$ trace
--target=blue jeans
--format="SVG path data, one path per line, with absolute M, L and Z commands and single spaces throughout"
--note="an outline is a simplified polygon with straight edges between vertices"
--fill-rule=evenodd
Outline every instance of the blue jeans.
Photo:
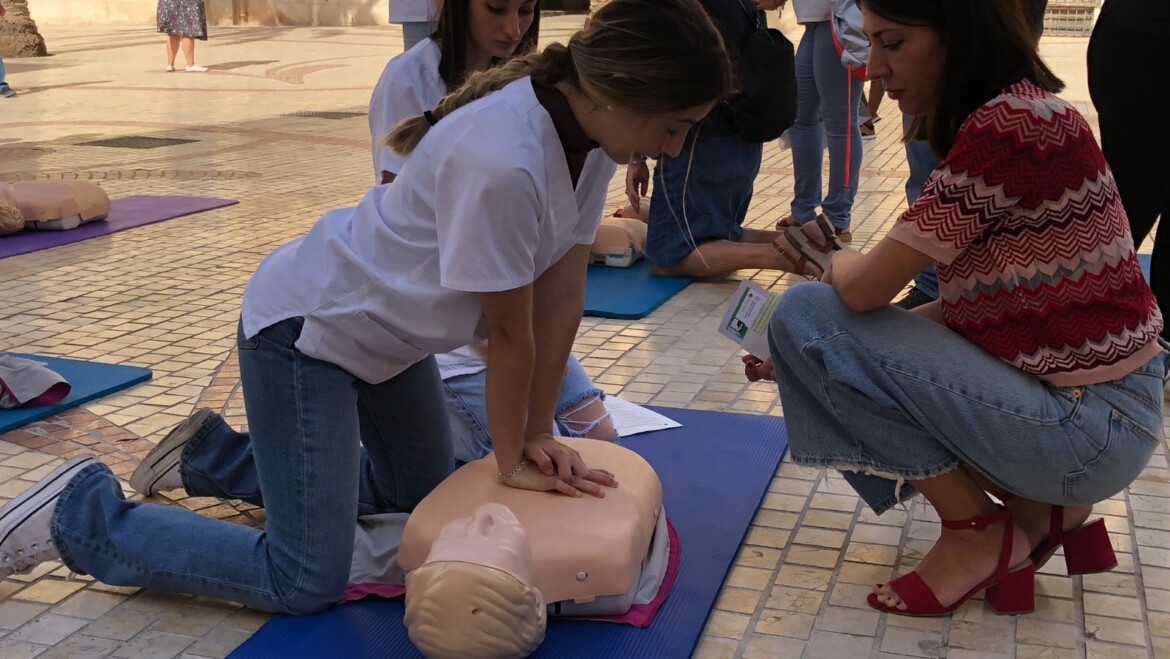
M 933 153 L 927 141 L 923 140 L 912 140 L 905 143 L 905 151 L 910 173 L 905 186 L 907 202 L 912 205 L 917 199 L 927 179 L 934 170 L 938 168 L 940 161 Z M 939 296 L 939 290 L 937 274 L 933 263 L 914 279 L 914 286 L 936 300 Z M 908 128 L 913 120 L 912 116 L 903 114 L 903 125 L 904 129 Z
M 694 142 L 688 139 L 678 157 L 661 156 L 654 169 L 645 255 L 650 264 L 668 266 L 678 264 L 699 245 L 709 240 L 718 239 L 740 242 L 743 233 L 742 224 L 746 217 L 762 156 L 762 144 L 744 141 L 739 135 L 728 135 Z
M 6 86 L 6 70 L 3 59 L 4 58 L 0 57 L 0 87 Z
M 432 356 L 385 382 L 371 386 L 335 365 L 307 357 L 294 347 L 304 320 L 297 317 L 272 325 L 253 338 L 238 336 L 241 377 L 251 433 L 236 433 L 223 423 L 214 424 L 188 442 L 180 470 L 193 495 L 236 497 L 257 486 L 267 519 L 263 530 L 205 517 L 178 507 L 127 501 L 115 476 L 100 462 L 83 469 L 63 490 L 50 524 L 53 541 L 67 567 L 110 584 L 136 586 L 223 598 L 268 611 L 306 615 L 337 603 L 348 580 L 356 519 L 359 513 L 359 486 L 377 509 L 409 511 L 454 468 L 446 409 L 436 364 Z M 358 440 L 367 449 L 368 461 L 361 465 Z
M 902 483 L 945 474 L 963 463 L 974 468 L 1001 487 L 1020 496 L 1057 505 L 1092 504 L 1114 495 L 1138 476 L 1160 441 L 1162 418 L 1162 391 L 1170 356 L 1166 351 L 1120 380 L 1082 387 L 1056 387 L 995 357 L 944 326 L 891 306 L 860 314 L 848 309 L 828 284 L 802 282 L 781 296 L 770 321 L 770 342 L 794 463 L 839 469 L 872 510 L 880 514 L 915 491 Z
M 857 191 L 863 152 L 857 112 L 864 84 L 845 69 L 833 44 L 830 23 L 826 22 L 808 23 L 796 54 L 797 112 L 794 124 L 789 130 L 795 182 L 791 211 L 794 221 L 801 224 L 814 220 L 818 205 L 835 227 L 842 229 L 850 228 L 852 205 Z M 830 172 L 827 192 L 822 196 L 823 139 L 828 141 Z
M 493 450 L 488 425 L 486 399 L 486 370 L 474 373 L 449 377 L 443 381 L 453 434 L 455 458 L 461 464 L 482 458 Z M 565 417 L 581 402 L 591 397 L 604 401 L 604 392 L 597 388 L 576 358 L 570 355 L 562 382 L 555 412 L 555 433 L 561 436 L 582 437 L 592 428 L 582 428 Z

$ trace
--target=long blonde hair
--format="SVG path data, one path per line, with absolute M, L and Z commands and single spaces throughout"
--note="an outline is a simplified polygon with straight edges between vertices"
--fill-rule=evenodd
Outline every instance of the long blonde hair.
M 551 83 L 567 81 L 595 103 L 635 114 L 654 115 L 675 112 L 706 104 L 729 93 L 733 75 L 721 35 L 697 0 L 611 0 L 594 15 L 588 26 L 571 36 L 567 47 L 555 42 L 540 52 L 513 59 L 501 66 L 475 73 L 461 87 L 441 100 L 431 112 L 401 120 L 383 142 L 401 155 L 409 155 L 434 123 L 461 107 L 495 91 L 520 78 L 531 75 Z

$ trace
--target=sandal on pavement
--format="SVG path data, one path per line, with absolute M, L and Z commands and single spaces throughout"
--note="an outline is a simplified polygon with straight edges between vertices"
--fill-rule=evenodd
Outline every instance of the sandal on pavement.
M 1053 505 L 1051 511 L 1049 537 L 1031 553 L 1037 570 L 1048 562 L 1059 547 L 1064 546 L 1064 558 L 1068 576 L 1098 573 L 1112 570 L 1118 563 L 1103 519 L 1099 518 L 1067 532 L 1063 530 L 1063 507 Z
M 789 227 L 794 227 L 799 226 L 794 220 L 792 215 L 790 214 L 782 218 L 776 222 L 776 226 L 777 230 L 782 231 L 786 230 Z
M 997 614 L 1012 614 L 1029 613 L 1034 610 L 1035 564 L 1030 558 L 1021 566 L 1009 571 L 1008 563 L 1012 552 L 1013 522 L 1011 512 L 1004 507 L 997 512 L 984 516 L 977 516 L 963 520 L 942 520 L 942 526 L 946 529 L 984 531 L 991 524 L 1001 521 L 1006 521 L 1001 549 L 995 574 L 975 586 L 950 606 L 943 606 L 928 586 L 915 571 L 891 580 L 888 584 L 906 606 L 905 611 L 879 601 L 877 593 L 870 593 L 866 600 L 871 607 L 890 614 L 921 617 L 944 616 L 953 612 L 969 599 L 983 590 L 987 590 L 986 601 Z

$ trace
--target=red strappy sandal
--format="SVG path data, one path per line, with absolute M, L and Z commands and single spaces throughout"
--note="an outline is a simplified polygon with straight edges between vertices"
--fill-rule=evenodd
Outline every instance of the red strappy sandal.
M 969 599 L 982 590 L 987 590 L 986 600 L 997 614 L 1016 614 L 1029 613 L 1034 610 L 1035 563 L 1030 559 L 1022 566 L 1010 571 L 1008 565 L 1012 551 L 1013 522 L 1011 512 L 1004 507 L 990 515 L 973 517 L 965 520 L 941 521 L 946 529 L 983 531 L 991 524 L 1001 521 L 1006 521 L 1001 549 L 996 571 L 994 575 L 977 585 L 950 606 L 944 607 L 926 584 L 914 571 L 890 581 L 889 585 L 907 606 L 905 610 L 883 604 L 875 593 L 868 594 L 867 601 L 870 606 L 884 612 L 899 615 L 922 617 L 944 616 L 953 612 Z
M 1049 537 L 1031 553 L 1037 570 L 1044 565 L 1063 544 L 1067 572 L 1069 576 L 1106 572 L 1116 567 L 1118 563 L 1104 520 L 1100 518 L 1067 532 L 1063 531 L 1063 507 L 1054 505 L 1051 509 Z

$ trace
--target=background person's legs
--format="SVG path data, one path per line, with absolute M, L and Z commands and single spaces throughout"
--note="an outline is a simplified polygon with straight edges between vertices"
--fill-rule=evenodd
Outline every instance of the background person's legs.
M 188 68 L 196 67 L 194 52 L 194 38 L 185 36 L 181 38 L 181 48 Z
M 1098 112 L 1102 149 L 1115 178 L 1120 196 L 1128 217 L 1135 247 L 1140 247 L 1160 217 L 1165 220 L 1170 209 L 1170 161 L 1163 156 L 1170 151 L 1170 133 L 1144 120 L 1153 112 L 1170 106 L 1170 87 L 1164 84 L 1149 84 L 1148 71 L 1170 68 L 1170 53 L 1162 42 L 1118 24 L 1112 15 L 1106 14 L 1096 24 L 1089 44 L 1088 57 L 1090 94 Z M 1170 231 L 1161 226 L 1154 238 L 1149 283 L 1162 310 L 1170 309 Z M 1169 328 L 1163 331 L 1163 337 L 1170 337 Z
M 169 69 L 173 69 L 177 55 L 180 49 L 181 36 L 173 34 L 168 34 L 166 45 L 167 65 Z
M 858 187 L 861 164 L 864 150 L 858 123 L 858 111 L 863 83 L 844 68 L 832 40 L 831 31 L 826 22 L 817 32 L 813 55 L 814 76 L 820 99 L 820 112 L 824 126 L 829 156 L 829 181 L 820 204 L 823 212 L 837 230 L 850 229 L 852 207 Z
M 821 99 L 814 73 L 814 53 L 819 35 L 817 26 L 825 26 L 825 38 L 829 38 L 827 22 L 807 25 L 795 56 L 795 71 L 797 87 L 797 112 L 793 126 L 789 128 L 788 133 L 792 154 L 794 182 L 794 194 L 790 206 L 792 219 L 797 225 L 815 220 L 817 209 L 822 200 L 822 175 L 824 140 L 824 132 L 821 120 Z

